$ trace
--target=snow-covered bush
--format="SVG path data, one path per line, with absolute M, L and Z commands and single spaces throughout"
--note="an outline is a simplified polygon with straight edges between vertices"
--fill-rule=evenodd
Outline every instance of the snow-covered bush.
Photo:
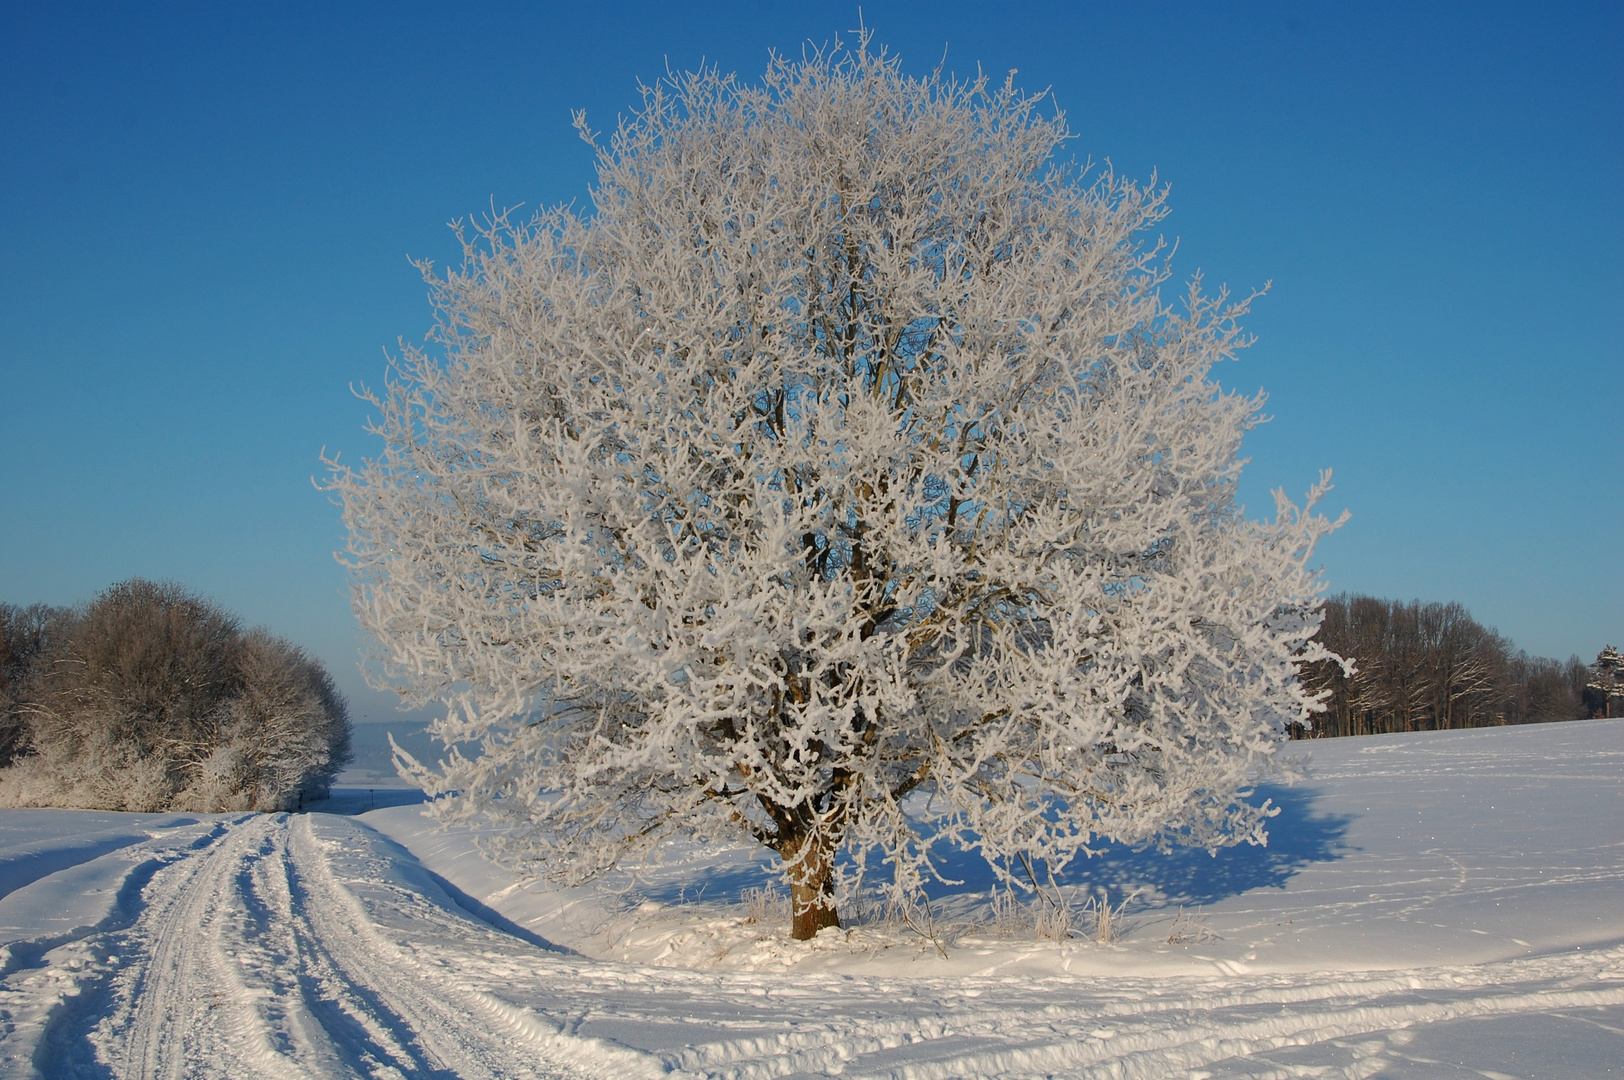
M 234 789 L 248 809 L 286 809 L 295 804 L 300 794 L 309 797 L 325 796 L 333 778 L 350 759 L 350 730 L 345 705 L 325 669 L 296 646 L 256 629 L 245 636 L 239 661 L 242 682 L 240 691 L 230 702 L 224 725 L 236 766 Z
M 1318 659 L 1319 583 L 1305 560 L 1331 523 L 1279 496 L 1273 521 L 1248 520 L 1234 500 L 1240 445 L 1263 400 L 1222 392 L 1209 370 L 1244 346 L 1240 303 L 1190 287 L 1177 307 L 1162 301 L 1166 261 L 1138 238 L 1164 216 L 1164 191 L 1058 160 L 1067 125 L 1012 85 L 911 77 L 866 41 L 771 64 L 762 86 L 708 71 L 659 82 L 601 150 L 592 206 L 461 228 L 465 263 L 441 276 L 423 264 L 440 318 L 425 348 L 406 347 L 374 403 L 383 453 L 355 468 L 329 463 L 348 527 L 358 618 L 381 644 L 382 678 L 412 701 L 449 705 L 432 729 L 454 749 L 438 772 L 400 755 L 445 822 L 487 816 L 491 854 L 558 881 L 582 881 L 676 833 L 753 839 L 779 853 L 793 895 L 796 938 L 836 923 L 837 886 L 865 870 L 905 898 L 933 873 L 929 843 L 947 837 L 1006 869 L 1018 854 L 1058 868 L 1100 839 L 1209 847 L 1262 839 L 1269 810 L 1239 796 L 1271 763 L 1284 726 L 1316 708 L 1295 677 L 1297 661 Z
M 292 809 L 302 798 L 323 794 L 349 757 L 349 726 L 344 705 L 323 668 L 293 645 L 258 630 L 244 633 L 228 613 L 174 585 L 133 580 L 108 589 L 82 611 L 60 617 L 53 639 L 34 655 L 28 700 L 19 707 L 27 722 L 28 752 L 0 771 L 0 805 L 45 805 L 144 811 L 177 810 L 215 811 Z

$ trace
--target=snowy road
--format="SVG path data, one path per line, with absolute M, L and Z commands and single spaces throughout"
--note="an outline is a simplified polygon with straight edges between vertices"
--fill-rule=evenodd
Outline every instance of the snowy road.
M 1326 976 L 1090 979 L 860 979 L 828 974 L 710 973 L 598 963 L 547 951 L 466 916 L 432 878 L 375 833 L 352 820 L 311 814 L 183 824 L 61 872 L 106 907 L 97 921 L 7 946 L 3 1000 L 7 1018 L 4 1069 L 15 1075 L 133 1077 L 775 1077 L 815 1075 L 935 1077 L 1047 1075 L 1161 1077 L 1205 1071 L 1214 1076 L 1369 1075 L 1398 1061 L 1427 1062 L 1416 1031 L 1437 1036 L 1437 1025 L 1529 1021 L 1607 1040 L 1624 1018 L 1624 955 L 1617 948 L 1470 967 Z M 0 900 L 0 922 L 42 901 L 64 900 L 64 884 L 51 873 Z
M 365 858 L 376 839 L 354 824 L 337 818 L 275 816 L 185 826 L 73 869 L 107 905 L 99 918 L 29 946 L 15 943 L 8 949 L 4 998 L 12 1027 L 5 1044 L 8 1069 L 19 1073 L 30 1056 L 46 1075 L 142 1077 L 376 1076 L 557 1077 L 576 1073 L 548 1065 L 543 1044 L 558 1031 L 495 999 L 456 971 L 475 956 L 486 970 L 493 961 L 526 964 L 533 948 L 459 915 L 441 896 L 429 897 L 400 877 L 389 859 Z M 62 893 L 49 875 L 0 901 L 0 920 Z M 371 880 L 340 880 L 344 866 L 370 873 Z M 426 942 L 445 948 L 442 955 L 421 955 Z
M 1624 1073 L 1624 949 L 1617 940 L 1537 949 L 1517 958 L 1369 970 L 1217 963 L 1204 973 L 1153 973 L 1130 952 L 1098 954 L 1080 973 L 906 974 L 895 964 L 874 966 L 875 975 L 825 970 L 701 970 L 589 958 L 558 949 L 489 912 L 446 884 L 395 843 L 356 819 L 320 814 L 212 818 L 5 810 L 0 830 L 0 1075 L 66 1077 L 663 1077 L 747 1079 L 835 1075 L 876 1078 L 1039 1077 L 1602 1077 Z

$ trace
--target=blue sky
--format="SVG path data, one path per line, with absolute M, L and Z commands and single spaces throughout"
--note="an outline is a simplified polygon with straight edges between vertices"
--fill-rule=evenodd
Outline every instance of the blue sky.
M 756 78 L 770 49 L 793 52 L 858 25 L 855 3 L 634 3 L 588 5 L 2 5 L 0 17 L 0 600 L 72 604 L 133 575 L 180 580 L 324 657 L 362 720 L 391 718 L 388 698 L 362 689 L 344 576 L 331 554 L 344 540 L 336 509 L 312 485 L 323 446 L 352 458 L 373 452 L 351 384 L 381 380 L 385 349 L 428 328 L 431 309 L 407 257 L 455 258 L 447 221 L 498 204 L 537 207 L 586 197 L 592 156 L 569 125 L 575 107 L 600 131 L 635 100 L 635 82 L 705 61 Z M 1220 375 L 1230 387 L 1269 390 L 1272 422 L 1252 435 L 1243 495 L 1260 515 L 1276 485 L 1300 495 L 1323 466 L 1337 473 L 1330 508 L 1355 515 L 1319 552 L 1331 589 L 1460 603 L 1534 654 L 1589 657 L 1624 638 L 1624 8 L 1617 4 L 1301 5 L 938 3 L 863 3 L 863 19 L 911 70 L 1018 71 L 1024 88 L 1051 88 L 1076 134 L 1075 153 L 1170 183 L 1176 272 L 1243 289 L 1274 283 L 1248 322 L 1259 343 Z

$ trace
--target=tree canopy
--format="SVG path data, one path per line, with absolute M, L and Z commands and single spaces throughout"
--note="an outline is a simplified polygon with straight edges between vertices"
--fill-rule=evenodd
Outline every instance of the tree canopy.
M 600 146 L 591 205 L 458 226 L 465 261 L 444 273 L 423 264 L 439 319 L 424 346 L 405 346 L 374 403 L 380 456 L 330 474 L 349 527 L 356 613 L 378 641 L 383 683 L 449 709 L 432 729 L 454 748 L 439 770 L 403 760 L 446 821 L 487 816 L 493 855 L 558 881 L 582 881 L 674 834 L 753 839 L 779 853 L 794 896 L 797 938 L 836 923 L 835 893 L 865 873 L 903 901 L 933 874 L 930 846 L 942 838 L 977 850 L 1005 873 L 1022 858 L 1061 866 L 1102 838 L 1144 844 L 1260 842 L 1270 810 L 1240 796 L 1270 766 L 1284 727 L 1317 707 L 1296 680 L 1297 661 L 1318 658 L 1319 583 L 1305 560 L 1332 523 L 1311 512 L 1325 476 L 1300 509 L 1278 493 L 1274 520 L 1249 520 L 1235 500 L 1242 435 L 1258 421 L 1262 399 L 1221 391 L 1210 370 L 1245 345 L 1241 303 L 1191 284 L 1178 305 L 1164 302 L 1165 253 L 1142 238 L 1165 214 L 1165 190 L 1064 161 L 1065 117 L 1008 82 L 910 76 L 866 39 L 772 63 L 760 85 L 708 70 L 647 86 L 633 114 Z

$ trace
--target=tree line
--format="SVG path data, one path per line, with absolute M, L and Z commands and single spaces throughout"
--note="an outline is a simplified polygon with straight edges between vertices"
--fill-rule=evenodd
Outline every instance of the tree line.
M 1392 601 L 1370 596 L 1344 593 L 1327 598 L 1318 639 L 1328 650 L 1352 662 L 1351 674 L 1334 660 L 1319 660 L 1302 665 L 1302 678 L 1309 691 L 1326 694 L 1326 711 L 1315 716 L 1312 726 L 1292 725 L 1293 737 L 1322 737 L 1564 721 L 1608 714 L 1609 692 L 1602 685 L 1605 652 L 1595 668 L 1575 656 L 1563 661 L 1529 655 L 1498 632 L 1477 622 L 1461 604 Z
M 295 645 L 260 629 L 245 630 L 229 612 L 177 585 L 136 579 L 113 586 L 79 609 L 0 604 L 0 805 L 73 807 L 136 811 L 290 810 L 326 792 L 351 755 L 347 707 L 322 665 Z

